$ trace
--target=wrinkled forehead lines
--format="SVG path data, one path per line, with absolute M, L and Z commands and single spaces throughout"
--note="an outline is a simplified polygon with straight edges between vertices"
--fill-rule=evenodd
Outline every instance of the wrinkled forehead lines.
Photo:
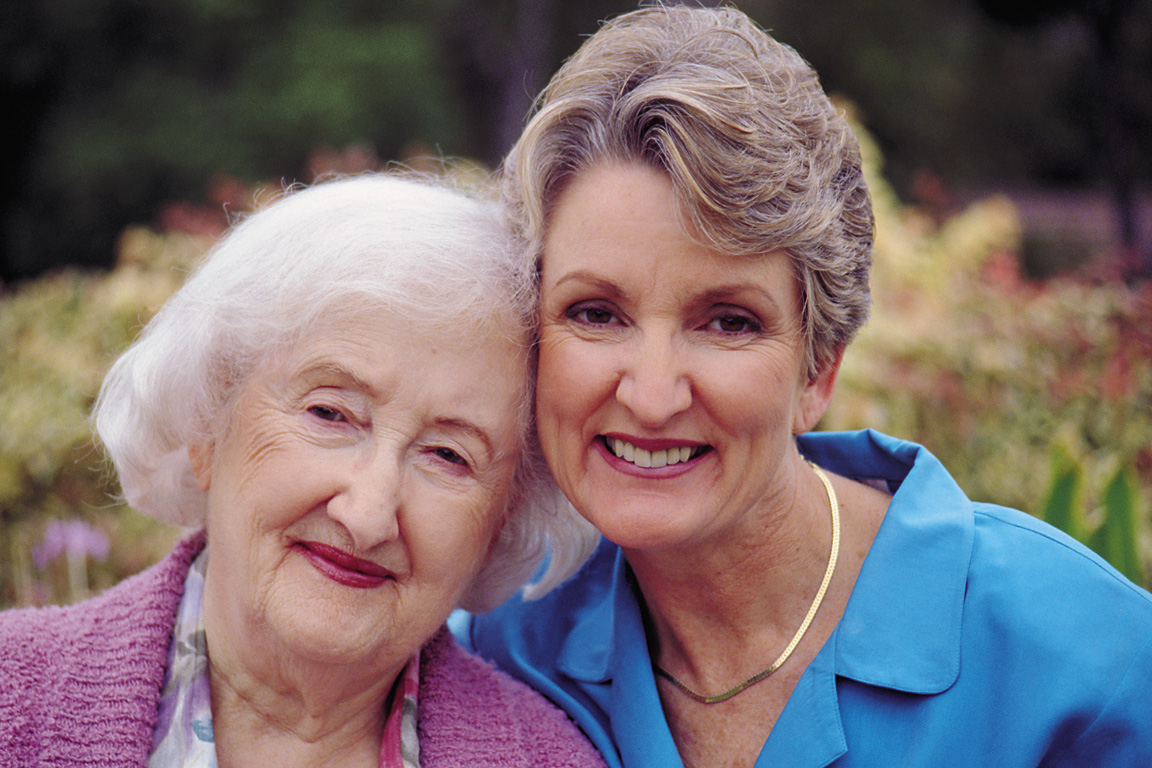
M 405 318 L 401 327 L 394 316 L 369 314 L 356 320 L 327 323 L 299 336 L 290 343 L 272 347 L 259 357 L 237 389 L 237 394 L 255 384 L 297 390 L 325 384 L 360 392 L 376 400 L 390 399 L 396 391 L 409 387 L 419 393 L 422 386 L 438 383 L 423 378 L 434 375 L 435 368 L 447 368 L 451 376 L 456 363 L 460 369 L 459 376 L 487 380 L 492 385 L 511 382 L 520 386 L 511 387 L 513 408 L 524 398 L 529 370 L 527 342 L 515 338 L 517 329 L 491 324 L 461 327 L 456 333 L 439 329 L 420 330 L 418 318 Z
M 570 206 L 562 230 L 556 227 L 559 217 L 554 218 L 540 253 L 538 276 L 543 297 L 565 285 L 598 290 L 608 298 L 628 298 L 630 294 L 649 298 L 662 297 L 680 304 L 721 303 L 728 299 L 739 301 L 757 296 L 785 306 L 797 303 L 803 288 L 789 253 L 782 248 L 755 254 L 725 252 L 694 234 L 694 226 L 674 208 L 668 208 L 663 224 L 668 226 L 669 243 L 673 249 L 664 262 L 668 266 L 688 258 L 698 279 L 688 284 L 668 271 L 632 265 L 628 258 L 628 231 L 621 232 L 622 239 L 606 237 L 601 250 L 596 238 L 601 235 L 595 211 L 582 212 L 581 205 L 585 200 L 566 197 L 563 202 Z M 776 296 L 765 288 L 765 278 L 787 271 L 791 295 Z M 646 240 L 635 244 L 643 252 L 648 253 L 650 242 Z M 642 172 L 652 169 L 638 168 Z

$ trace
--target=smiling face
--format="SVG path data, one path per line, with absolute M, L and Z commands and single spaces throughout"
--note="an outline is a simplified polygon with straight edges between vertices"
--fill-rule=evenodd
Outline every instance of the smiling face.
M 580 512 L 609 538 L 628 550 L 738 542 L 764 529 L 761 516 L 778 497 L 785 505 L 800 461 L 792 436 L 813 427 L 831 396 L 834 367 L 810 383 L 805 374 L 799 291 L 787 254 L 773 253 L 753 258 L 728 256 L 704 247 L 688 236 L 676 211 L 673 186 L 661 172 L 638 165 L 600 165 L 576 177 L 561 196 L 550 223 L 541 266 L 541 333 L 537 404 L 539 428 L 546 457 L 558 483 Z
M 523 391 L 526 360 L 517 344 L 496 335 L 422 335 L 409 321 L 383 311 L 366 311 L 350 322 L 321 328 L 258 367 L 237 394 L 230 423 L 219 439 L 189 449 L 199 483 L 208 494 L 209 561 L 204 611 L 210 643 L 323 663 L 364 663 L 366 671 L 397 668 L 440 626 L 474 577 L 502 523 L 519 446 L 517 414 Z

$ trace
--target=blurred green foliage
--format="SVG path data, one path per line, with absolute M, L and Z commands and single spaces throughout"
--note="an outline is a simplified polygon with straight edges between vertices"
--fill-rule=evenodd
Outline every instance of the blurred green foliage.
M 105 587 L 150 564 L 167 551 L 176 533 L 113 501 L 118 489 L 93 441 L 87 418 L 105 369 L 183 279 L 210 241 L 179 234 L 162 235 L 142 228 L 130 228 L 120 237 L 118 268 L 105 275 L 71 270 L 52 274 L 0 296 L 0 348 L 4 353 L 0 372 L 0 605 L 52 602 L 82 597 L 69 573 L 76 565 L 55 563 L 44 569 L 36 569 L 30 556 L 51 521 L 80 519 L 107 533 L 114 542 L 107 560 L 93 564 L 87 575 L 93 589 Z
M 947 213 L 901 202 L 881 174 L 882 157 L 868 134 L 860 130 L 877 216 L 873 317 L 846 354 L 836 394 L 821 429 L 875 428 L 923 443 L 943 460 L 972 498 L 1007 504 L 1043 517 L 1091 545 L 1132 578 L 1146 584 L 1152 478 L 1152 285 L 1129 287 L 1079 276 L 1032 282 L 1021 277 L 1017 264 L 1021 229 L 1013 206 L 993 197 Z M 180 532 L 144 518 L 113 500 L 117 489 L 90 434 L 86 418 L 105 368 L 159 307 L 213 240 L 209 237 L 130 226 L 118 238 L 116 268 L 107 274 L 61 271 L 0 295 L 0 606 L 72 600 L 102 588 L 160 558 Z M 31 556 L 53 521 L 81 520 L 107 534 L 113 544 L 106 560 L 94 559 L 82 577 L 74 559 L 59 558 L 41 568 Z M 363 171 L 379 161 L 355 148 L 341 154 L 320 152 L 311 160 L 315 170 Z M 219 230 L 219 209 L 185 206 L 173 208 L 167 219 L 185 230 Z M 211 196 L 237 209 L 258 205 L 273 189 L 223 183 Z M 455 171 L 479 180 L 481 169 L 462 166 Z
M 400 157 L 406 144 L 417 140 L 430 146 L 460 147 L 466 124 L 446 70 L 449 60 L 438 32 L 436 3 L 426 3 L 427 15 L 410 3 L 177 0 L 33 0 L 5 4 L 0 14 L 0 91 L 18 111 L 18 134 L 8 148 L 15 183 L 6 192 L 2 246 L 9 275 L 28 274 L 40 263 L 106 264 L 115 236 L 128 222 L 151 221 L 158 207 L 171 199 L 203 198 L 217 171 L 247 180 L 301 176 L 306 158 L 314 147 L 368 141 L 388 157 Z
M 1142 545 L 1141 505 L 1133 470 L 1130 466 L 1121 465 L 1104 485 L 1094 524 L 1089 521 L 1090 511 L 1084 504 L 1083 487 L 1085 466 L 1059 444 L 1053 447 L 1051 486 L 1038 516 L 1085 543 L 1111 563 L 1122 573 L 1137 583 L 1145 583 L 1147 572 Z
M 0 102 L 7 116 L 8 140 L 0 149 L 10 181 L 0 188 L 0 280 L 11 280 L 64 264 L 109 266 L 116 234 L 131 222 L 155 222 L 156 212 L 172 200 L 202 199 L 219 172 L 250 183 L 265 179 L 308 179 L 305 163 L 315 147 L 364 143 L 382 158 L 407 158 L 416 152 L 475 157 L 492 167 L 515 138 L 533 96 L 556 67 L 603 19 L 634 8 L 637 0 L 391 0 L 20 0 L 0 4 Z M 1021 4 L 970 0 L 833 0 L 825 3 L 743 0 L 738 6 L 813 62 L 829 90 L 845 94 L 859 104 L 890 161 L 889 175 L 905 195 L 917 192 L 925 170 L 947 181 L 947 187 L 980 188 L 1005 179 L 1092 184 L 1121 168 L 1132 182 L 1152 183 L 1152 145 L 1138 139 L 1152 133 L 1152 0 L 1060 0 L 1047 15 L 1012 13 Z M 1122 5 L 1108 50 L 1117 51 L 1110 69 L 1103 68 L 1093 8 Z M 1124 155 L 1108 154 L 1117 135 Z
M 1128 285 L 1093 279 L 1089 272 L 1037 282 L 1024 279 L 1020 269 L 1021 230 L 1013 207 L 1005 199 L 989 198 L 947 214 L 901 203 L 878 171 L 882 159 L 867 134 L 862 132 L 877 216 L 873 317 L 844 356 L 837 394 L 821 426 L 827 429 L 871 427 L 925 444 L 950 469 L 971 498 L 1019 508 L 1045 518 L 1085 542 L 1143 585 L 1150 555 L 1148 499 L 1152 488 L 1152 283 Z

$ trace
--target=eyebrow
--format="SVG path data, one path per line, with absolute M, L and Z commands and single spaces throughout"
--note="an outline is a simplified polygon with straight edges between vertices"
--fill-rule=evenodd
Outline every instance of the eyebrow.
M 294 374 L 294 378 L 302 379 L 310 383 L 319 378 L 333 378 L 340 386 L 364 392 L 375 397 L 380 395 L 373 385 L 344 366 L 330 361 L 322 361 L 302 367 Z
M 448 430 L 461 431 L 471 436 L 482 443 L 490 460 L 496 455 L 495 449 L 488 432 L 478 425 L 466 419 L 455 417 L 443 417 L 435 420 L 434 424 L 438 427 Z
M 775 311 L 780 312 L 780 304 L 773 296 L 753 283 L 731 283 L 718 286 L 691 297 L 692 303 L 697 304 L 724 303 L 743 293 L 750 291 L 769 303 Z M 608 298 L 615 300 L 620 298 L 625 294 L 616 283 L 598 276 L 587 270 L 579 269 L 563 275 L 553 284 L 552 288 L 558 288 L 568 282 L 580 282 L 601 292 Z
M 371 384 L 342 365 L 329 361 L 322 361 L 304 367 L 294 375 L 309 382 L 317 378 L 331 377 L 340 386 L 364 392 L 375 399 L 379 399 L 381 393 Z M 490 459 L 496 455 L 495 447 L 487 430 L 470 420 L 460 417 L 441 417 L 433 421 L 436 427 L 448 431 L 454 430 L 464 432 L 482 443 Z
M 557 288 L 569 282 L 578 282 L 585 283 L 603 292 L 610 297 L 617 298 L 624 294 L 615 283 L 600 277 L 587 270 L 580 269 L 564 274 L 552 286 Z
M 772 295 L 753 284 L 735 284 L 718 286 L 702 293 L 695 297 L 695 301 L 701 304 L 720 303 L 725 303 L 741 295 L 750 292 L 755 294 L 770 304 L 775 311 L 779 311 L 780 305 Z

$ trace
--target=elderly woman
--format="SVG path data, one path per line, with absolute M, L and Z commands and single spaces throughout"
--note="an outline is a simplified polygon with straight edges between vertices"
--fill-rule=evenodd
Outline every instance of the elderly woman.
M 562 491 L 607 539 L 576 576 L 538 602 L 519 601 L 457 627 L 470 643 L 565 707 L 615 766 L 1152 766 L 1152 599 L 1076 542 L 1022 513 L 970 501 L 924 448 L 872 432 L 810 435 L 830 400 L 843 350 L 867 315 L 873 221 L 856 140 L 804 61 L 732 8 L 656 7 L 625 15 L 601 28 L 555 76 L 505 166 L 508 199 L 535 256 L 540 288 L 537 418 L 543 450 Z
M 532 414 L 526 343 L 535 299 L 516 273 L 517 253 L 496 207 L 439 186 L 388 176 L 331 182 L 289 196 L 247 219 L 229 235 L 110 370 L 96 409 L 96 423 L 131 503 L 145 513 L 205 530 L 182 541 L 164 562 L 89 601 L 69 608 L 11 611 L 0 618 L 0 765 L 137 766 L 591 766 L 603 763 L 569 719 L 533 691 L 461 651 L 441 624 L 457 605 L 483 610 L 501 601 L 533 572 L 552 533 L 570 529 L 524 450 Z

